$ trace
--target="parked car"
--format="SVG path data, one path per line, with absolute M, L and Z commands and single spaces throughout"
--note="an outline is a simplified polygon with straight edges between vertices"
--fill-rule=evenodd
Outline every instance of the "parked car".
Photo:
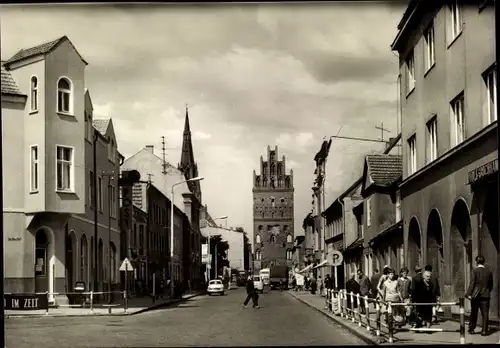
M 224 286 L 221 280 L 219 279 L 214 279 L 216 280 L 211 280 L 208 285 L 207 291 L 208 295 L 213 295 L 211 294 L 217 293 L 221 295 L 224 295 Z
M 261 277 L 259 275 L 255 275 L 253 276 L 254 288 L 257 290 L 255 291 L 259 291 L 263 294 L 264 284 Z

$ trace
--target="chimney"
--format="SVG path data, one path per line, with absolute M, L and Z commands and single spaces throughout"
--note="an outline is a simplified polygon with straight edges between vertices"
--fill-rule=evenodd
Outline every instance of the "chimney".
M 152 154 L 154 154 L 154 145 L 146 145 L 145 147 L 147 151 L 151 153 Z

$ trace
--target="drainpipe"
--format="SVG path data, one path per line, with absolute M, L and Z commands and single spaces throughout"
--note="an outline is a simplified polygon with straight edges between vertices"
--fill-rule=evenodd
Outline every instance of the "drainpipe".
M 97 251 L 98 245 L 98 208 L 98 190 L 97 186 L 98 182 L 97 175 L 98 177 L 97 168 L 97 151 L 98 131 L 94 128 L 93 145 L 93 161 L 94 183 L 94 198 L 93 202 L 94 206 L 94 251 L 93 258 L 94 256 L 93 280 L 93 289 L 96 293 L 98 290 L 97 282 L 98 274 L 98 268 L 97 264 L 98 258 L 97 256 L 98 250 Z

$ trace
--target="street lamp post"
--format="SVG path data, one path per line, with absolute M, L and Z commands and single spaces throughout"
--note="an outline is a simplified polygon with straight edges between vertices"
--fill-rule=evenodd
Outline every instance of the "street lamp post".
M 174 190 L 175 186 L 185 183 L 189 182 L 193 182 L 200 181 L 204 179 L 203 177 L 196 177 L 191 179 L 178 182 L 172 185 L 171 191 L 170 222 L 170 292 L 172 300 L 174 296 L 174 280 L 173 282 L 174 266 L 173 260 L 174 256 Z
M 214 254 L 215 260 L 214 259 L 215 265 L 214 264 L 215 271 L 214 269 L 215 278 L 217 278 L 217 243 L 215 246 L 215 250 Z M 226 226 L 227 228 L 227 222 L 228 216 L 224 216 L 220 217 L 213 219 L 213 221 L 220 220 L 225 220 Z M 211 237 L 210 232 L 209 230 L 208 241 L 208 247 L 209 255 L 211 255 L 210 252 L 211 251 L 210 246 L 210 239 Z M 210 271 L 209 273 L 209 279 L 210 277 Z M 210 260 L 210 266 L 211 264 L 211 259 Z M 211 256 L 209 257 L 211 258 Z

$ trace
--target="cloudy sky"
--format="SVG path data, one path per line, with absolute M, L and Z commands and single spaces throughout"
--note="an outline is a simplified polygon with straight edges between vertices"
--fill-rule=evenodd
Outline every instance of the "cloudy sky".
M 314 164 L 313 159 L 324 137 L 338 134 L 351 137 L 381 138 L 381 133 L 374 127 L 383 123 L 393 137 L 397 134 L 397 57 L 389 49 L 404 9 L 401 5 L 375 4 L 336 4 L 225 5 L 185 6 L 162 5 L 148 6 L 47 6 L 1 6 L 2 59 L 8 58 L 19 50 L 67 35 L 88 63 L 85 82 L 92 95 L 96 117 L 113 117 L 121 152 L 127 157 L 148 144 L 154 144 L 160 155 L 161 136 L 167 137 L 167 160 L 175 165 L 179 162 L 185 106 L 188 102 L 195 156 L 202 176 L 203 199 L 213 217 L 229 215 L 228 225 L 242 226 L 252 234 L 252 170 L 259 168 L 259 157 L 265 154 L 268 145 L 279 145 L 279 156 L 286 155 L 288 168 L 293 168 L 295 188 L 295 230 L 300 229 L 304 217 L 311 209 Z M 361 174 L 363 152 L 381 151 L 381 144 L 335 139 L 332 145 L 327 172 L 327 202 L 331 202 Z

